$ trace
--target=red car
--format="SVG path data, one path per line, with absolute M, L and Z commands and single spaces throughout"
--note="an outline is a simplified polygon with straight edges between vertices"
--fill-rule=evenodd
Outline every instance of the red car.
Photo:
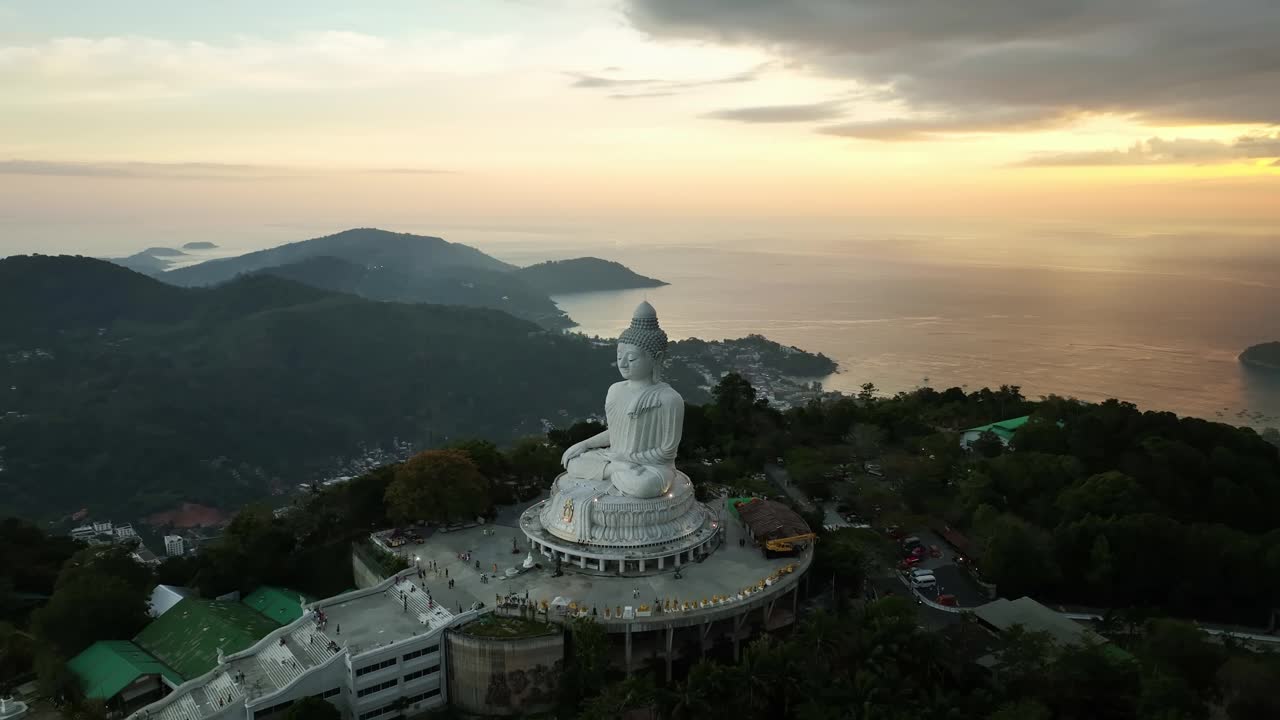
M 949 594 L 944 594 L 937 597 L 936 602 L 941 605 L 954 607 L 958 605 L 956 596 Z
M 924 554 L 924 548 L 920 546 L 917 546 L 910 551 L 910 556 L 918 559 L 923 558 Z
M 902 569 L 908 569 L 920 563 L 922 558 L 915 556 L 909 556 L 900 563 L 899 567 Z

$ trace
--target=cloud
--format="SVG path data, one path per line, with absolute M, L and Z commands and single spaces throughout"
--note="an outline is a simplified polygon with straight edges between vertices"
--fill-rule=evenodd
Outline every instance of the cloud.
M 908 141 L 929 140 L 950 134 L 992 133 L 1001 131 L 1042 129 L 1066 122 L 1061 116 L 1033 111 L 1007 111 L 985 112 L 977 111 L 954 117 L 926 117 L 909 119 L 893 118 L 884 120 L 851 122 L 819 128 L 821 133 L 845 137 L 884 141 Z
M 1042 127 L 1024 118 L 1040 118 L 1049 123 L 1066 123 L 1079 116 L 1110 113 L 1148 124 L 1275 124 L 1280 118 L 1280 45 L 1274 31 L 1280 24 L 1280 4 L 1272 0 L 1217 0 L 1211 3 L 1186 0 L 926 0 L 625 0 L 625 13 L 634 26 L 657 37 L 686 39 L 766 49 L 790 64 L 822 75 L 890 91 L 903 111 L 899 118 L 845 128 L 837 134 L 896 139 L 945 132 L 981 132 Z
M 1093 151 L 1043 154 L 1034 156 L 1015 164 L 1024 167 L 1096 166 L 1120 166 L 1174 164 L 1214 164 L 1280 157 L 1280 133 L 1269 135 L 1246 135 L 1229 142 L 1183 138 L 1165 139 L 1154 137 L 1138 142 L 1124 150 Z
M 608 77 L 601 75 L 576 72 L 565 72 L 575 79 L 570 87 L 593 89 L 615 89 L 629 87 L 638 88 L 636 92 L 617 93 L 607 96 L 612 99 L 630 99 L 673 95 L 704 87 L 751 82 L 759 77 L 770 65 L 768 62 L 747 70 L 713 78 L 679 80 L 673 79 Z M 622 72 L 617 66 L 606 68 L 604 72 Z
M 680 94 L 675 91 L 662 91 L 652 91 L 628 93 L 618 93 L 607 95 L 609 99 L 621 100 L 638 99 L 660 97 L 666 97 Z
M 578 88 L 611 88 L 623 86 L 655 84 L 662 81 L 643 79 L 624 79 L 604 77 L 571 72 L 566 74 L 576 78 L 570 86 Z
M 353 32 L 326 31 L 301 33 L 278 39 L 244 36 L 222 42 L 178 41 L 142 36 L 58 37 L 22 45 L 0 43 L 0 86 L 5 88 L 5 101 L 33 103 L 102 102 L 189 97 L 222 90 L 279 91 L 358 89 L 419 85 L 425 78 L 443 75 L 473 76 L 519 68 L 522 61 L 512 36 L 467 36 L 439 33 L 393 39 Z
M 257 180 L 306 177 L 320 175 L 355 173 L 370 174 L 408 174 L 421 175 L 454 174 L 454 171 L 425 168 L 326 168 L 192 162 L 182 163 L 42 161 L 16 159 L 0 161 L 0 175 L 144 179 L 200 180 Z
M 844 105 L 840 100 L 816 103 L 745 107 L 725 109 L 708 113 L 704 117 L 750 123 L 785 123 L 827 120 L 839 117 L 844 113 Z

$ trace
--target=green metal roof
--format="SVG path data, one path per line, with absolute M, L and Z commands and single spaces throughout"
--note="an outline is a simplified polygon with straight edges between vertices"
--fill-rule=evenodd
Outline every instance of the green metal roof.
M 280 626 L 241 603 L 186 598 L 150 624 L 133 640 L 188 680 L 206 673 L 216 665 L 219 647 L 227 655 L 243 650 Z
M 123 690 L 140 677 L 151 675 L 160 675 L 176 686 L 183 682 L 182 678 L 146 651 L 129 641 L 99 641 L 68 661 L 68 668 L 79 678 L 87 698 L 108 700 Z
M 1016 430 L 1029 421 L 1030 417 L 1029 415 L 997 422 L 964 430 L 963 433 L 981 433 L 986 431 L 990 431 L 1007 440 L 1011 438 Z
M 312 598 L 307 597 L 294 590 L 272 586 L 261 586 L 244 598 L 242 602 L 266 617 L 282 626 L 287 625 L 302 616 L 302 610 L 299 600 L 300 595 L 306 602 L 311 602 Z

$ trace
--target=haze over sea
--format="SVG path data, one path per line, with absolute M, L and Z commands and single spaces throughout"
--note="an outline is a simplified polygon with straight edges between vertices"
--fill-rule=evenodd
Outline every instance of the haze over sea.
M 1094 400 L 1116 397 L 1146 409 L 1167 410 L 1242 425 L 1280 425 L 1280 378 L 1241 367 L 1236 357 L 1247 345 L 1280 339 L 1280 236 L 1273 228 L 1223 223 L 1212 226 L 1124 226 L 949 224 L 934 227 L 899 221 L 787 221 L 745 224 L 728 221 L 548 224 L 544 226 L 396 223 L 386 229 L 435 235 L 474 246 L 516 265 L 589 254 L 623 263 L 640 273 L 668 281 L 670 286 L 650 290 L 579 294 L 554 298 L 586 333 L 615 337 L 639 300 L 649 298 L 671 337 L 717 339 L 756 333 L 834 358 L 842 370 L 824 381 L 827 388 L 853 392 L 866 381 L 889 393 L 926 384 L 936 388 L 1020 385 L 1028 397 L 1055 394 Z M 332 232 L 341 227 L 300 226 L 261 228 L 151 228 L 98 236 L 111 239 L 64 251 L 124 255 L 150 245 L 178 245 L 195 240 L 214 240 L 228 255 Z M 28 245 L 29 233 L 4 234 L 0 252 L 56 252 Z M 51 241 L 56 229 L 35 229 Z

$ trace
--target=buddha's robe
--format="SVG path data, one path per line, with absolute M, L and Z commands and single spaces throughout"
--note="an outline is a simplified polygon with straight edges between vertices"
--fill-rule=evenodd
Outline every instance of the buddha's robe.
M 656 383 L 637 392 L 624 381 L 611 386 L 606 397 L 605 412 L 610 444 L 608 448 L 590 450 L 570 460 L 566 469 L 569 476 L 579 479 L 601 481 L 607 479 L 623 494 L 638 498 L 653 498 L 668 492 L 675 475 L 675 460 L 682 432 L 684 403 L 680 395 L 666 383 Z

